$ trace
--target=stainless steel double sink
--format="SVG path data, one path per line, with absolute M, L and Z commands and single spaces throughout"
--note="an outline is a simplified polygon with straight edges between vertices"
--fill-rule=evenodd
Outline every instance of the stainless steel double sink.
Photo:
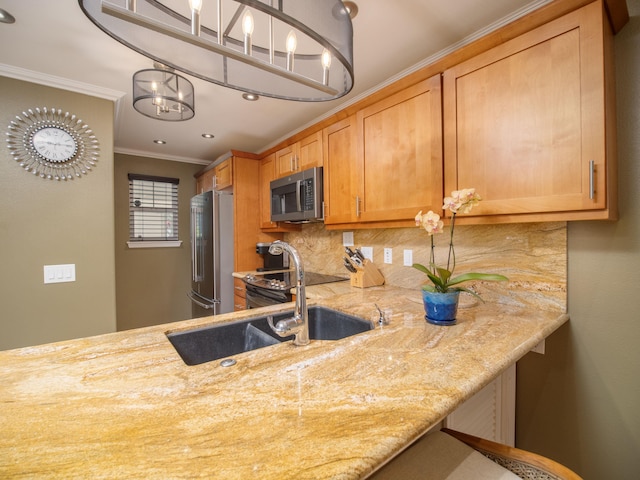
M 230 357 L 237 354 L 273 345 L 293 339 L 293 336 L 284 338 L 276 337 L 270 328 L 267 321 L 267 315 L 262 315 L 240 321 L 209 326 L 181 332 L 168 333 L 167 337 L 183 360 L 188 365 L 196 365 L 219 359 Z M 311 340 L 337 340 L 368 331 L 374 328 L 370 321 L 323 306 L 313 306 L 308 309 L 309 315 L 309 335 Z M 293 316 L 293 311 L 281 312 L 273 315 L 274 324 L 278 321 Z

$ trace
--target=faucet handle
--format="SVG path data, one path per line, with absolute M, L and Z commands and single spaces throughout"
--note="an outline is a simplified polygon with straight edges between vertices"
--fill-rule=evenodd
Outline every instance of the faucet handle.
M 379 312 L 378 325 L 387 325 L 390 323 L 389 322 L 386 318 L 385 314 L 379 307 L 375 302 L 374 305 L 378 311 Z
M 290 336 L 298 332 L 302 324 L 301 318 L 298 316 L 294 316 L 290 318 L 278 321 L 274 326 L 273 315 L 267 316 L 267 321 L 271 329 L 277 334 L 282 337 Z

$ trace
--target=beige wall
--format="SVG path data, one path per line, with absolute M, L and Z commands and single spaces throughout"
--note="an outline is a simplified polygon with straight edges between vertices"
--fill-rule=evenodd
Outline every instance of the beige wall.
M 75 114 L 89 125 L 99 140 L 101 151 L 97 167 L 86 176 L 70 181 L 45 180 L 25 171 L 10 157 L 4 138 L 0 143 L 0 303 L 0 350 L 115 331 L 115 280 L 113 210 L 113 104 L 109 101 L 7 78 L 0 76 L 0 124 L 4 132 L 10 121 L 27 109 L 39 107 L 58 108 Z M 76 282 L 44 285 L 43 280 L 43 265 L 76 264 Z
M 627 0 L 632 19 L 616 37 L 617 106 L 620 220 L 614 223 L 584 222 L 570 223 L 568 230 L 568 298 L 570 323 L 549 338 L 546 356 L 530 354 L 518 364 L 517 430 L 517 446 L 548 455 L 571 467 L 587 480 L 614 479 L 636 479 L 640 473 L 640 183 L 640 0 Z
M 191 318 L 191 304 L 186 294 L 190 288 L 189 205 L 190 198 L 195 194 L 195 179 L 193 175 L 204 167 L 199 165 L 125 155 L 115 154 L 115 240 L 117 323 L 118 331 Z M 179 238 L 182 242 L 182 246 L 175 248 L 155 248 L 131 249 L 127 247 L 128 234 L 128 173 L 132 173 L 179 178 Z

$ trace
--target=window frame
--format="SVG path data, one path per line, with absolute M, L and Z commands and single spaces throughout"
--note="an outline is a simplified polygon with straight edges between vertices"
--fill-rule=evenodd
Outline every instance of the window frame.
M 128 207 L 129 229 L 127 244 L 129 248 L 145 248 L 180 247 L 182 242 L 179 238 L 179 179 L 175 178 L 129 173 L 128 176 Z M 168 213 L 173 214 L 171 222 L 175 234 L 169 237 L 153 236 L 138 238 L 134 237 L 136 225 L 136 213 L 144 213 L 145 211 L 150 216 L 147 220 L 151 223 L 147 225 L 153 228 L 153 214 L 161 216 Z M 136 182 L 153 182 L 151 189 L 151 203 L 158 201 L 160 203 L 170 201 L 171 207 L 153 205 L 141 206 L 134 205 L 135 195 L 140 192 L 136 192 Z M 156 183 L 161 185 L 165 190 L 169 184 L 171 188 L 169 195 L 159 195 L 156 197 L 154 190 Z M 142 222 L 145 221 L 143 217 Z

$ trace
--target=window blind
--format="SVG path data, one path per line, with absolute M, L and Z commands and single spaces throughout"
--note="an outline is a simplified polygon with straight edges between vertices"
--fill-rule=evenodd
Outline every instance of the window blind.
M 129 221 L 130 241 L 142 242 L 147 241 L 171 241 L 178 240 L 178 189 L 179 179 L 135 174 L 129 174 Z

